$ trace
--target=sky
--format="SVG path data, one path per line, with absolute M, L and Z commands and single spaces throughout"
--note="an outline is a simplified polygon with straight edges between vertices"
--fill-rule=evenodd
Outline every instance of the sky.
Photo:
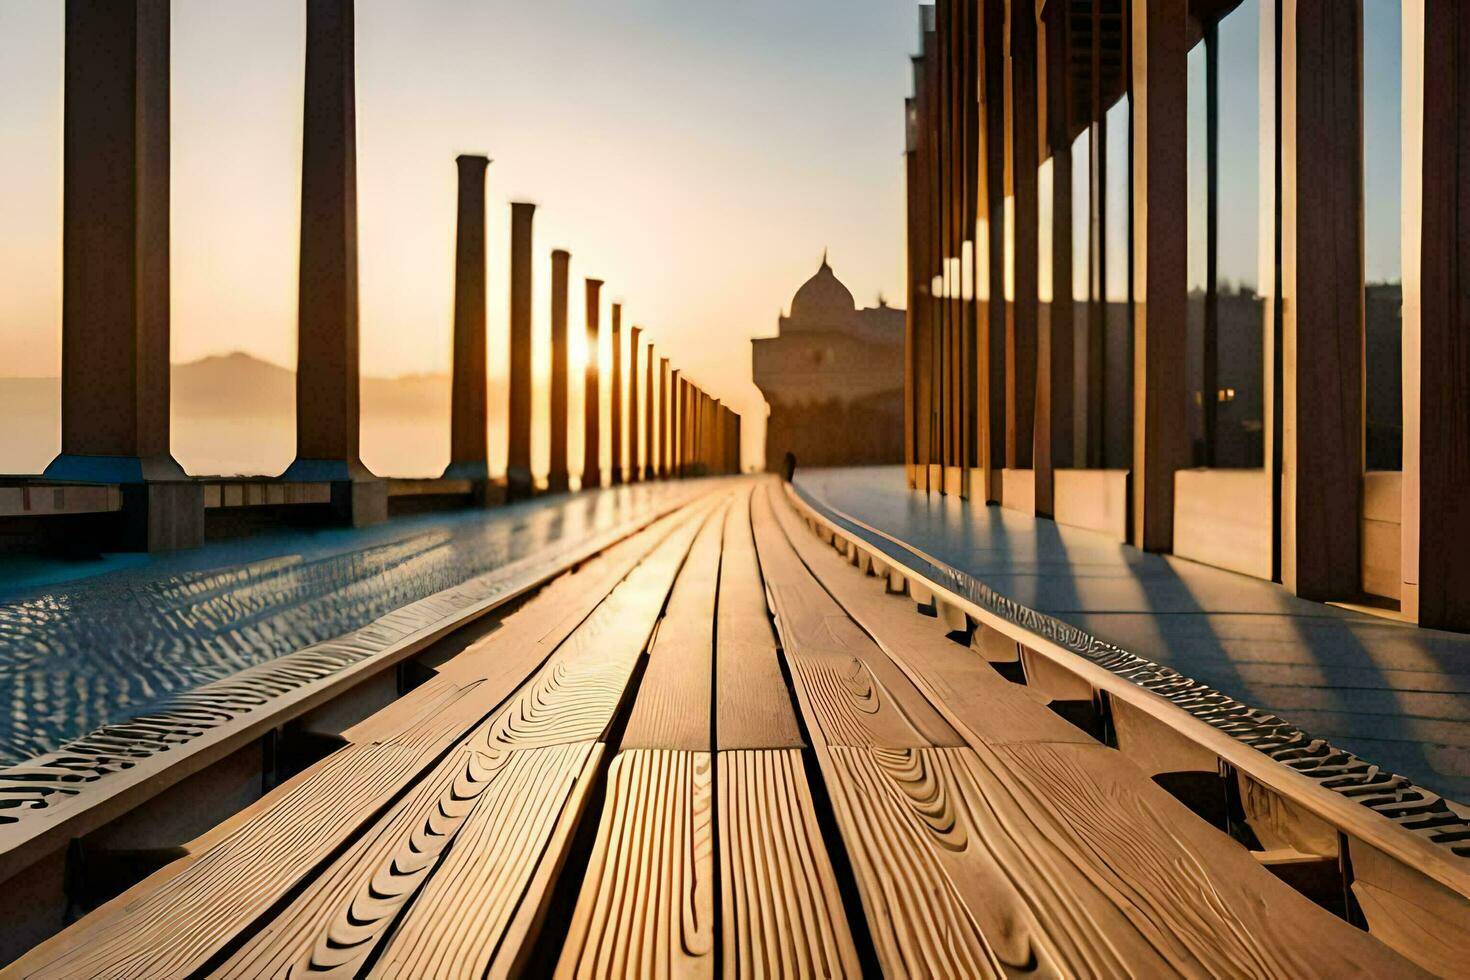
M 510 200 L 536 201 L 536 330 L 548 330 L 550 250 L 562 246 L 572 252 L 571 324 L 582 324 L 582 277 L 605 279 L 604 299 L 624 301 L 624 323 L 642 324 L 657 346 L 704 388 L 750 418 L 765 408 L 750 378 L 750 337 L 774 333 L 779 312 L 829 249 L 834 268 L 863 306 L 903 294 L 903 111 L 916 35 L 915 5 L 895 0 L 752 0 L 730 5 L 661 0 L 497 2 L 359 0 L 356 5 L 361 362 L 365 375 L 446 371 L 450 360 L 456 154 L 488 154 L 490 346 L 505 351 Z M 172 357 L 176 363 L 236 350 L 294 367 L 304 28 L 303 0 L 174 0 L 172 7 Z M 60 363 L 62 3 L 57 0 L 0 0 L 0 301 L 0 375 L 55 376 Z M 760 426 L 746 423 L 746 459 L 760 456 Z

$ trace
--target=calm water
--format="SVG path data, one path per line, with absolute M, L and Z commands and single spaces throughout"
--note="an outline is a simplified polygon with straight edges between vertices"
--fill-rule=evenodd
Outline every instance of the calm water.
M 0 692 L 7 704 L 0 716 L 0 767 L 56 749 L 67 740 L 164 705 L 171 696 L 306 646 L 352 631 L 395 609 L 534 552 L 609 528 L 686 489 L 677 484 L 652 484 L 540 500 L 487 512 L 409 518 L 366 530 L 341 529 L 262 536 L 158 558 L 131 556 L 82 563 L 0 562 Z

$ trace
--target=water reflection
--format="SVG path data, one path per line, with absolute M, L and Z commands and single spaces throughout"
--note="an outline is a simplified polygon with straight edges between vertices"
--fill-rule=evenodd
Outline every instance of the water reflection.
M 0 716 L 0 765 L 10 765 L 52 750 L 74 737 L 162 706 L 169 697 L 361 627 L 402 606 L 529 555 L 579 543 L 689 489 L 687 484 L 649 484 L 535 501 L 483 514 L 463 513 L 416 518 L 369 530 L 282 535 L 272 539 L 275 550 L 257 540 L 208 547 L 200 552 L 10 596 L 0 602 L 0 688 L 8 704 Z

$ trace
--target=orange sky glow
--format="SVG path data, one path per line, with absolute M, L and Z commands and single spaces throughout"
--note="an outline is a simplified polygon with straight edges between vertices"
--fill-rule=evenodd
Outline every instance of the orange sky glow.
M 862 305 L 874 305 L 880 292 L 902 306 L 902 108 L 916 28 L 914 5 L 888 0 L 706 4 L 655 0 L 517 3 L 357 0 L 357 74 L 362 372 L 380 376 L 446 371 L 450 355 L 456 153 L 489 154 L 489 324 L 492 380 L 505 373 L 509 200 L 536 201 L 536 318 L 538 371 L 548 369 L 549 252 L 559 246 L 572 252 L 572 365 L 582 366 L 582 277 L 605 279 L 604 300 L 625 302 L 624 324 L 641 324 L 663 355 L 744 416 L 746 464 L 760 460 L 765 406 L 750 379 L 750 337 L 773 333 L 777 314 L 829 247 L 834 267 Z M 172 353 L 176 363 L 237 349 L 288 367 L 294 365 L 304 19 L 302 0 L 174 0 L 172 8 Z M 0 349 L 0 376 L 55 376 L 60 364 L 62 2 L 0 0 Z

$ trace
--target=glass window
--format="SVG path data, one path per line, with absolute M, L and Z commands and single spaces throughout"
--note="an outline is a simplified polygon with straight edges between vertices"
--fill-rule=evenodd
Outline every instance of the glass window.
M 1188 312 L 1187 335 L 1188 426 L 1194 464 L 1224 468 L 1252 468 L 1264 465 L 1265 408 L 1264 303 L 1259 287 L 1261 259 L 1261 12 L 1259 0 L 1245 0 L 1216 23 L 1203 25 L 1203 40 L 1188 55 Z
M 1217 348 L 1216 411 L 1212 465 L 1219 467 L 1258 467 L 1264 465 L 1264 407 L 1265 403 L 1264 304 L 1259 291 L 1260 111 L 1260 0 L 1245 0 L 1218 24 L 1218 128 L 1214 172 L 1217 183 L 1214 240 L 1216 255 L 1215 336 Z
M 1366 468 L 1370 470 L 1398 470 L 1402 468 L 1401 277 L 1401 17 L 1400 0 L 1365 0 L 1363 11 L 1363 79 L 1364 171 Z
M 1103 466 L 1110 468 L 1131 467 L 1131 416 L 1133 373 L 1132 352 L 1132 322 L 1129 301 L 1129 228 L 1131 212 L 1131 183 L 1129 167 L 1129 102 L 1125 94 L 1107 110 L 1104 147 L 1105 181 L 1102 241 L 1105 260 L 1103 274 L 1105 391 L 1114 410 L 1103 413 Z
M 1188 286 L 1186 340 L 1187 425 L 1193 465 L 1202 465 L 1205 458 L 1205 439 L 1203 405 L 1204 338 L 1209 238 L 1207 205 L 1209 161 L 1207 132 L 1206 43 L 1201 41 L 1187 55 L 1187 276 Z

